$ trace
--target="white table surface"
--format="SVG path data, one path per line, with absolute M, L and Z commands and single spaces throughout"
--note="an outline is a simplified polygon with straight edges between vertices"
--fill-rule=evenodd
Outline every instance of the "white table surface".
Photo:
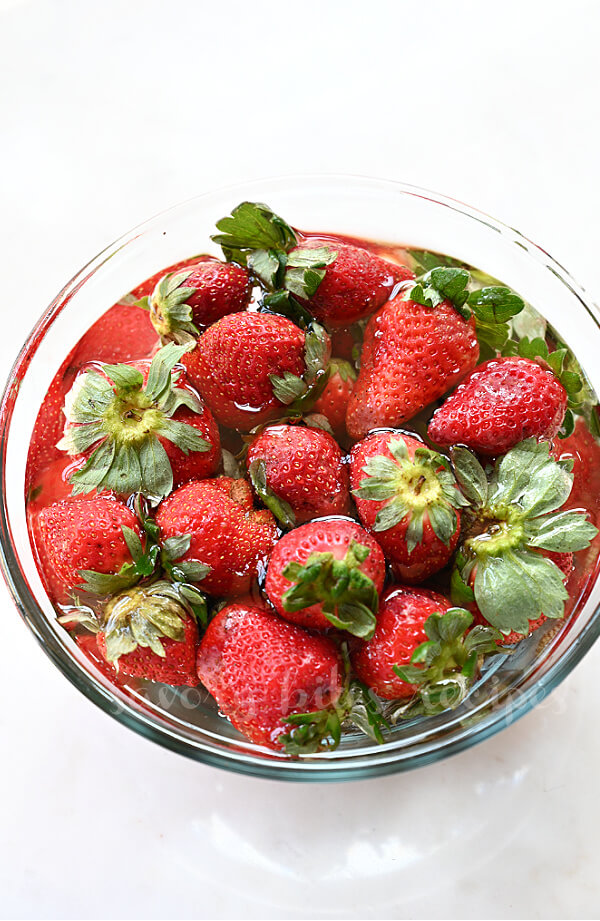
M 468 201 L 521 229 L 562 261 L 598 297 L 600 186 L 598 182 L 598 47 L 600 4 L 514 1 L 490 3 L 308 0 L 303 5 L 264 0 L 219 2 L 116 0 L 0 0 L 0 259 L 3 287 L 0 359 L 5 372 L 34 320 L 69 276 L 116 235 L 169 204 L 219 185 L 266 175 L 307 171 L 340 171 L 403 179 Z M 355 784 L 306 786 L 254 780 L 197 765 L 141 739 L 96 709 L 59 674 L 29 634 L 2 585 L 0 633 L 4 701 L 0 711 L 0 911 L 3 917 L 86 918 L 500 918 L 596 918 L 600 902 L 598 869 L 600 645 L 550 699 L 511 728 L 475 749 L 418 772 Z

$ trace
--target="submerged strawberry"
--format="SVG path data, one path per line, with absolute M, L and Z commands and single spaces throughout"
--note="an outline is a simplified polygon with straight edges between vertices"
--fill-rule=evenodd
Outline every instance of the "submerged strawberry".
M 397 432 L 382 432 L 373 434 L 354 446 L 351 453 L 351 484 L 360 519 L 365 527 L 374 534 L 396 573 L 402 580 L 418 582 L 440 569 L 447 563 L 457 543 L 460 531 L 460 509 L 468 504 L 460 491 L 447 459 L 428 448 L 416 438 Z
M 303 300 L 312 315 L 330 328 L 347 327 L 374 312 L 388 300 L 399 283 L 415 277 L 412 271 L 405 266 L 389 262 L 360 247 L 311 236 L 288 254 L 292 261 L 325 248 L 333 252 L 336 256 L 324 269 L 324 275 L 315 292 Z
M 345 663 L 334 643 L 326 637 L 311 634 L 282 620 L 258 606 L 240 603 L 228 605 L 213 618 L 200 645 L 197 662 L 198 677 L 217 701 L 219 708 L 251 742 L 291 754 L 307 754 L 336 748 L 340 740 L 342 723 L 349 718 L 373 738 L 381 740 L 381 720 L 375 707 L 356 683 L 349 683 Z
M 505 652 L 498 644 L 501 635 L 492 628 L 477 626 L 469 630 L 474 618 L 469 612 L 459 608 L 452 608 L 443 596 L 421 589 L 393 587 L 383 597 L 375 635 L 370 641 L 356 648 L 352 656 L 352 663 L 359 678 L 383 699 L 409 700 L 401 715 L 434 714 L 457 707 L 465 698 L 476 674 L 482 657 Z
M 305 333 L 285 317 L 262 313 L 248 312 L 229 315 L 218 321 L 202 334 L 195 349 L 183 359 L 191 381 L 199 390 L 220 423 L 245 431 L 284 414 L 287 408 L 293 409 L 312 392 L 320 381 L 324 384 L 330 349 L 328 337 L 319 326 Z
M 348 474 L 340 449 L 334 439 L 328 433 L 297 425 L 277 425 L 266 428 L 252 443 L 248 452 L 246 462 L 253 485 L 257 494 L 282 523 L 289 526 L 302 523 L 312 518 L 335 514 L 345 514 L 349 507 Z
M 86 463 L 70 477 L 75 495 L 108 488 L 121 495 L 139 492 L 155 500 L 167 495 L 174 486 L 195 476 L 205 476 L 215 472 L 221 457 L 218 430 L 212 416 L 194 391 L 182 385 L 181 373 L 173 370 L 188 347 L 170 344 L 159 351 L 150 363 L 108 365 L 103 363 L 79 375 L 65 400 L 66 425 L 59 447 L 73 456 L 86 456 Z
M 308 523 L 293 530 L 280 539 L 271 555 L 265 585 L 266 594 L 277 611 L 283 618 L 306 627 L 321 630 L 334 626 L 360 637 L 371 636 L 374 629 L 379 597 L 385 578 L 385 561 L 379 545 L 353 520 L 336 518 Z
M 442 396 L 463 378 L 476 365 L 479 349 L 473 323 L 465 320 L 447 300 L 433 308 L 420 304 L 400 294 L 383 307 L 369 320 L 365 332 L 359 376 L 349 400 L 346 422 L 348 432 L 352 438 L 363 438 L 371 429 L 398 426 L 410 419 L 430 403 Z
M 251 293 L 251 282 L 247 270 L 232 263 L 224 263 L 207 258 L 179 271 L 166 274 L 158 281 L 148 301 L 148 305 L 153 326 L 163 341 L 173 340 L 179 343 L 194 341 L 200 329 L 206 328 L 226 315 L 245 310 L 249 304 Z
M 530 359 L 518 357 L 508 357 L 487 361 L 479 366 L 467 376 L 452 395 L 435 411 L 428 428 L 428 434 L 432 441 L 440 445 L 463 444 L 482 454 L 489 455 L 503 454 L 520 442 L 531 436 L 549 441 L 556 435 L 563 421 L 567 407 L 568 394 L 553 371 Z
M 211 568 L 202 583 L 202 589 L 213 595 L 242 594 L 249 591 L 253 581 L 264 568 L 278 536 L 278 531 L 274 518 L 268 510 L 254 510 L 251 489 L 247 482 L 226 477 L 193 482 L 179 488 L 160 504 L 156 514 L 161 540 L 189 535 L 189 543 L 181 561 L 199 563 Z
M 328 421 L 335 436 L 340 439 L 346 438 L 346 414 L 348 403 L 356 382 L 357 376 L 353 366 L 347 361 L 337 358 L 332 358 L 329 367 L 329 375 L 324 390 L 313 406 L 313 411 L 324 416 Z
M 44 557 L 44 569 L 61 582 L 67 592 L 84 589 L 102 594 L 117 590 L 139 578 L 132 551 L 141 550 L 142 533 L 135 515 L 124 503 L 109 497 L 81 498 L 59 502 L 41 510 L 38 517 L 39 538 Z

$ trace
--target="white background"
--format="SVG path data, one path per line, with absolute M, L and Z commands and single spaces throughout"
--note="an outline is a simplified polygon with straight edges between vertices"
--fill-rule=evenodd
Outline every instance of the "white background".
M 216 186 L 265 175 L 315 171 L 362 173 L 409 181 L 467 201 L 519 228 L 549 250 L 597 297 L 600 196 L 598 177 L 600 4 L 593 2 L 328 0 L 289 3 L 284 0 L 101 0 L 0 0 L 0 261 L 2 276 L 0 359 L 6 373 L 28 330 L 65 280 L 111 239 L 164 206 Z M 93 707 L 54 668 L 23 625 L 2 585 L 0 631 L 3 700 L 0 710 L 0 910 L 6 918 L 130 918 L 402 918 L 597 917 L 600 895 L 598 876 L 600 648 L 594 649 L 548 702 L 499 736 L 458 757 L 415 773 L 347 785 L 285 785 L 231 775 L 184 760 L 139 738 Z

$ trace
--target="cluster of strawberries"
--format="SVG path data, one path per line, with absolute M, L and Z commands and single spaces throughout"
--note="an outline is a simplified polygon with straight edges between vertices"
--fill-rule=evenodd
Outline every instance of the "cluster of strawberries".
M 564 510 L 573 484 L 572 464 L 552 445 L 583 405 L 584 383 L 566 349 L 516 336 L 512 320 L 526 308 L 517 294 L 499 285 L 481 287 L 464 266 L 427 254 L 409 256 L 410 268 L 340 239 L 300 235 L 264 205 L 243 203 L 217 225 L 226 262 L 200 256 L 149 280 L 97 322 L 63 364 L 37 420 L 30 452 L 29 522 L 42 576 L 82 650 L 100 661 L 105 672 L 179 685 L 203 683 L 235 726 L 253 742 L 298 755 L 335 747 L 349 721 L 379 742 L 386 724 L 381 701 L 401 701 L 403 713 L 434 713 L 462 702 L 485 657 L 503 652 L 546 620 L 563 616 L 574 552 L 589 546 L 597 531 L 582 510 Z

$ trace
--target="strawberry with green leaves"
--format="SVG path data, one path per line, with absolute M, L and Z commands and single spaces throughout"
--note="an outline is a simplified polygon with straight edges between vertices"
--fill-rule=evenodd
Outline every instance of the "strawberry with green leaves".
M 354 446 L 351 453 L 350 476 L 352 490 L 361 522 L 376 538 L 397 575 L 404 581 L 418 582 L 442 568 L 449 560 L 457 544 L 460 531 L 460 509 L 468 504 L 460 490 L 447 458 L 428 448 L 416 438 L 399 432 L 389 431 L 374 433 Z
M 373 253 L 357 246 L 336 242 L 334 246 L 326 239 L 310 236 L 290 252 L 288 259 L 298 261 L 302 257 L 309 259 L 316 253 L 333 247 L 336 257 L 324 268 L 324 276 L 313 294 L 297 293 L 302 302 L 314 317 L 331 329 L 344 328 L 368 316 L 388 301 L 399 284 L 414 278 L 412 271 L 405 266 L 386 261 Z
M 451 389 L 475 366 L 480 352 L 473 324 L 462 317 L 447 300 L 433 307 L 420 304 L 403 293 L 395 297 L 370 318 L 365 330 L 359 374 L 347 407 L 346 425 L 349 435 L 355 439 L 363 438 L 371 429 L 399 426 Z
M 475 675 L 482 655 L 503 652 L 497 645 L 501 635 L 490 627 L 477 626 L 467 632 L 474 619 L 468 611 L 452 607 L 444 596 L 424 589 L 394 586 L 386 591 L 382 599 L 375 633 L 370 640 L 355 647 L 351 657 L 353 667 L 360 680 L 380 697 L 389 700 L 410 701 L 410 716 L 418 711 L 430 714 L 458 706 L 464 699 Z
M 227 315 L 245 310 L 249 305 L 251 294 L 251 282 L 247 270 L 233 263 L 223 263 L 214 259 L 206 258 L 179 271 L 167 273 L 158 281 L 150 297 L 143 298 L 139 303 L 150 310 L 150 316 L 153 326 L 163 342 L 172 340 L 180 344 L 194 342 L 200 331 Z
M 557 435 L 565 417 L 569 396 L 563 384 L 576 391 L 581 390 L 581 380 L 577 374 L 567 371 L 561 376 L 558 364 L 556 373 L 549 365 L 527 357 L 514 356 L 489 360 L 480 365 L 465 378 L 454 393 L 436 410 L 429 424 L 428 434 L 432 441 L 441 445 L 463 444 L 480 454 L 495 456 L 503 454 L 520 442 L 532 436 L 541 440 L 550 440 Z M 562 356 L 558 351 L 549 354 L 546 347 L 546 357 L 562 363 Z
M 598 532 L 582 510 L 561 510 L 567 501 L 573 484 L 572 460 L 554 460 L 548 443 L 529 438 L 513 448 L 490 468 L 484 469 L 472 452 L 462 446 L 451 450 L 454 471 L 463 492 L 471 506 L 455 562 L 452 580 L 453 599 L 462 605 L 475 602 L 484 620 L 507 636 L 512 633 L 527 637 L 534 623 L 542 616 L 555 619 L 563 616 L 568 594 L 559 565 L 544 553 L 567 554 L 587 548 Z
M 211 621 L 200 645 L 197 661 L 198 676 L 217 702 L 219 708 L 251 742 L 295 755 L 335 749 L 340 742 L 342 722 L 350 720 L 377 741 L 381 741 L 381 727 L 384 723 L 374 703 L 358 683 L 349 681 L 344 658 L 331 639 L 312 634 L 284 621 L 257 605 L 239 603 L 226 606 Z
M 79 591 L 86 591 L 102 595 L 118 591 L 133 584 L 143 575 L 150 575 L 153 567 L 148 568 L 144 555 L 142 530 L 134 513 L 123 503 L 113 497 L 100 496 L 95 498 L 80 497 L 59 502 L 42 509 L 37 517 L 37 530 L 45 571 L 51 574 L 53 583 L 60 583 L 66 594 Z
M 323 329 L 315 324 L 305 332 L 285 317 L 255 312 L 231 314 L 216 322 L 202 334 L 195 349 L 183 359 L 191 381 L 198 389 L 220 423 L 245 432 L 287 413 L 298 414 L 317 398 L 326 382 L 326 371 L 330 355 L 329 338 Z
M 178 565 L 201 564 L 210 569 L 201 582 L 203 590 L 212 595 L 240 595 L 249 591 L 253 582 L 264 569 L 278 537 L 278 531 L 275 520 L 268 510 L 254 510 L 251 488 L 245 480 L 222 476 L 212 479 L 191 482 L 177 489 L 159 505 L 155 519 L 161 543 L 185 537 L 186 545 L 178 556 Z
M 213 240 L 221 245 L 226 259 L 248 268 L 266 291 L 262 307 L 307 323 L 313 316 L 330 328 L 346 327 L 371 313 L 387 301 L 398 284 L 415 276 L 407 267 L 388 262 L 360 247 L 313 236 L 301 240 L 292 227 L 264 204 L 243 202 L 233 210 L 231 215 L 219 221 L 216 227 L 222 232 L 213 236 Z
M 196 659 L 199 640 L 197 621 L 199 610 L 205 612 L 206 605 L 203 594 L 193 587 L 162 580 L 143 587 L 132 588 L 111 597 L 99 616 L 84 607 L 75 619 L 82 625 L 96 634 L 97 649 L 104 660 L 120 674 L 175 686 L 197 686 Z M 64 621 L 73 622 L 73 613 L 60 618 Z
M 352 438 L 360 438 L 375 428 L 399 426 L 458 384 L 475 367 L 482 349 L 490 356 L 507 344 L 510 329 L 508 321 L 525 308 L 522 299 L 509 289 L 501 286 L 491 286 L 469 291 L 472 281 L 466 269 L 451 267 L 437 267 L 427 272 L 412 286 L 408 286 L 370 319 L 365 331 L 359 376 L 348 407 L 347 428 Z
M 335 437 L 341 439 L 346 438 L 346 416 L 347 406 L 357 378 L 353 365 L 341 358 L 332 358 L 329 365 L 328 378 L 322 393 L 313 405 L 313 412 L 324 416 L 327 420 Z
M 289 532 L 278 541 L 270 558 L 265 585 L 265 593 L 280 616 L 294 623 L 317 630 L 325 630 L 334 627 L 364 638 L 372 635 L 375 628 L 379 599 L 385 577 L 385 558 L 376 541 L 353 520 L 341 518 L 309 522 Z
M 90 366 L 77 377 L 65 400 L 64 412 L 67 422 L 58 448 L 76 457 L 85 457 L 85 464 L 74 472 L 70 480 L 75 495 L 110 489 L 121 496 L 139 492 L 156 501 L 170 493 L 173 487 L 194 477 L 212 475 L 220 462 L 219 432 L 211 414 L 194 391 L 184 384 L 183 369 L 175 369 L 188 347 L 171 344 L 159 351 L 151 361 L 112 365 L 102 363 Z
M 247 453 L 246 462 L 251 481 L 258 496 L 284 526 L 290 527 L 316 517 L 347 513 L 349 508 L 348 472 L 340 449 L 332 436 L 325 432 L 298 425 L 276 425 L 265 428 L 253 441 Z

